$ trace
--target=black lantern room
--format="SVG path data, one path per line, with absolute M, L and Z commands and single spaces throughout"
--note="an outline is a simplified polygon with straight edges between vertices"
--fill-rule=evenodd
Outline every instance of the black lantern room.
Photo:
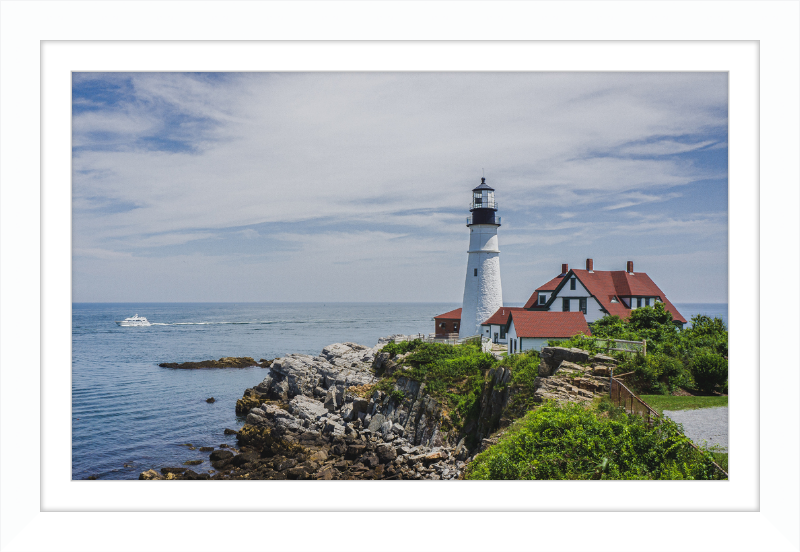
M 471 214 L 467 219 L 467 226 L 482 224 L 488 224 L 500 226 L 501 219 L 496 213 L 498 205 L 494 197 L 494 189 L 485 183 L 485 178 L 481 178 L 481 184 L 477 187 L 473 189 L 473 198 L 470 207 Z

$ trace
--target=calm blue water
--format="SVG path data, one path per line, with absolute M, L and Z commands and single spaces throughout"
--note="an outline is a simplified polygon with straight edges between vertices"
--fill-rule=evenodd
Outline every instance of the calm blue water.
M 396 333 L 429 333 L 434 330 L 433 316 L 457 308 L 457 304 L 336 303 L 206 304 L 94 304 L 73 304 L 72 438 L 72 479 L 81 479 L 95 474 L 101 479 L 136 479 L 141 471 L 166 466 L 181 466 L 185 460 L 203 460 L 203 464 L 190 467 L 196 471 L 211 470 L 207 453 L 189 450 L 183 443 L 201 446 L 235 445 L 235 436 L 224 436 L 224 428 L 239 429 L 245 420 L 235 415 L 235 403 L 246 388 L 259 384 L 269 371 L 263 368 L 187 370 L 160 369 L 157 363 L 195 361 L 228 356 L 246 356 L 271 359 L 291 353 L 318 354 L 324 346 L 337 342 L 351 341 L 372 347 L 380 337 Z M 687 320 L 697 314 L 721 317 L 727 325 L 727 304 L 675 304 Z M 114 323 L 137 313 L 156 325 L 145 327 L 119 327 Z M 204 400 L 212 396 L 217 400 L 210 404 Z
M 380 337 L 396 333 L 431 333 L 435 327 L 431 317 L 458 307 L 452 304 L 321 303 L 221 304 L 98 304 L 73 304 L 72 437 L 72 479 L 82 479 L 96 473 L 100 479 L 136 479 L 141 471 L 166 466 L 181 466 L 185 460 L 204 460 L 203 464 L 190 467 L 196 471 L 209 470 L 208 454 L 190 450 L 182 444 L 190 443 L 197 447 L 235 444 L 235 436 L 224 436 L 224 428 L 239 429 L 245 420 L 235 415 L 235 403 L 246 388 L 259 384 L 269 371 L 261 368 L 186 370 L 159 368 L 158 363 L 196 361 L 232 355 L 271 359 L 291 353 L 318 354 L 326 344 L 350 341 L 373 347 Z M 115 322 L 137 313 L 156 325 L 146 327 L 118 327 Z M 217 402 L 209 404 L 206 399 L 213 396 Z

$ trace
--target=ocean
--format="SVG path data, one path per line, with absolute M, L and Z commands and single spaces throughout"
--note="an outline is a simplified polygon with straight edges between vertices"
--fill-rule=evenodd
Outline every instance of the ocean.
M 239 429 L 245 418 L 235 415 L 235 404 L 246 388 L 259 384 L 269 372 L 265 368 L 179 370 L 158 367 L 158 363 L 196 361 L 232 356 L 272 359 L 291 353 L 318 354 L 326 344 L 349 341 L 373 347 L 381 336 L 434 332 L 433 316 L 457 308 L 459 304 L 443 303 L 73 303 L 72 424 L 72 479 L 137 479 L 140 472 L 167 466 L 181 466 L 187 460 L 202 460 L 201 464 L 189 468 L 201 472 L 211 469 L 207 454 L 196 450 L 202 446 L 236 445 L 235 435 L 224 435 L 224 428 Z M 688 321 L 695 313 L 721 317 L 727 325 L 727 304 L 675 304 Z M 114 322 L 135 314 L 146 317 L 153 325 L 145 327 L 120 327 Z M 214 396 L 216 403 L 205 402 Z
M 181 466 L 186 460 L 204 460 L 200 465 L 189 467 L 199 472 L 211 469 L 207 454 L 182 445 L 204 446 L 235 445 L 235 436 L 224 436 L 224 428 L 240 429 L 245 419 L 235 415 L 235 404 L 246 388 L 256 386 L 269 373 L 265 368 L 179 370 L 158 367 L 158 363 L 196 361 L 232 356 L 272 359 L 291 353 L 319 354 L 323 347 L 332 343 L 349 341 L 372 347 L 382 337 L 393 334 L 431 333 L 434 328 L 433 316 L 459 307 L 454 304 L 364 303 L 136 303 L 114 304 L 74 303 L 73 308 L 72 417 L 72 478 L 80 480 L 94 475 L 99 479 L 136 479 L 141 471 L 168 466 Z M 136 314 L 147 318 L 152 327 L 120 327 L 114 322 Z M 215 403 L 205 402 L 213 395 Z

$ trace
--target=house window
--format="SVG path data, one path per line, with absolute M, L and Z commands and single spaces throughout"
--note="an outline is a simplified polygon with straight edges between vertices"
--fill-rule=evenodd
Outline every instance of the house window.
M 539 295 L 539 303 L 540 305 L 544 305 L 546 303 L 547 299 L 546 300 L 546 295 Z
M 570 302 L 569 298 L 562 298 L 562 311 L 565 312 L 569 312 L 570 310 Z
M 642 298 L 637 298 L 637 308 L 640 307 L 642 307 Z
M 477 276 L 477 268 L 475 268 L 474 271 L 474 276 Z
M 506 335 L 505 327 L 504 326 L 500 326 L 500 339 L 505 339 Z
M 586 298 L 582 298 L 580 299 L 579 300 L 579 310 L 584 314 L 588 313 L 587 312 L 587 300 Z
M 645 306 L 649 306 L 650 304 L 650 298 L 648 297 L 649 298 L 645 298 Z
M 576 277 L 575 279 L 574 277 L 570 279 L 570 290 L 576 290 Z

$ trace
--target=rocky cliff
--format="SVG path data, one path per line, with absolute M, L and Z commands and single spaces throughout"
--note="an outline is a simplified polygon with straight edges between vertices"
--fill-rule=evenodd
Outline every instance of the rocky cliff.
M 511 385 L 512 370 L 502 366 L 490 369 L 485 375 L 477 416 L 469 421 L 458 431 L 454 429 L 440 403 L 425 391 L 425 384 L 395 373 L 409 369 L 402 355 L 392 358 L 380 351 L 386 340 L 371 348 L 351 343 L 334 344 L 324 348 L 319 356 L 293 354 L 272 361 L 270 374 L 258 385 L 246 390 L 236 406 L 237 414 L 246 415 L 246 423 L 237 434 L 240 451 L 222 450 L 212 452 L 212 464 L 218 472 L 210 478 L 243 479 L 453 479 L 461 477 L 469 457 L 492 443 L 492 433 L 512 422 L 509 406 L 520 390 Z M 590 357 L 585 351 L 554 348 L 545 348 L 533 392 L 535 402 L 551 399 L 561 401 L 588 400 L 607 389 L 607 379 L 600 375 L 613 358 Z M 189 470 L 165 468 L 169 479 L 192 479 L 209 477 Z M 152 470 L 142 479 L 156 479 L 162 477 Z M 393 374 L 392 381 L 380 379 Z

